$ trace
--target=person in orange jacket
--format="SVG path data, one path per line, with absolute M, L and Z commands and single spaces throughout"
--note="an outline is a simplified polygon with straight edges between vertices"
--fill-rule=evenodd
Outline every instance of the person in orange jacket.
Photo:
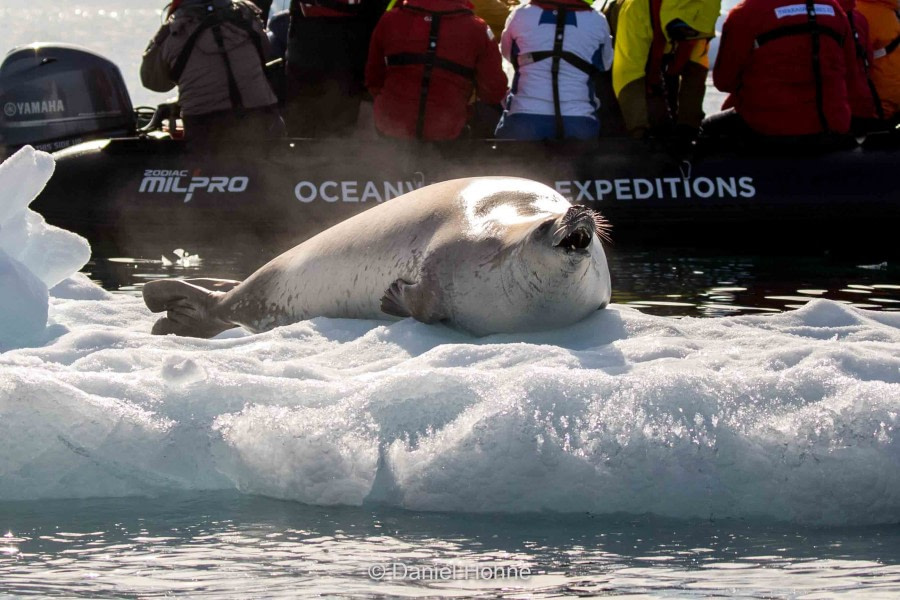
M 848 84 L 848 97 L 851 108 L 851 132 L 862 134 L 881 128 L 883 116 L 881 105 L 871 74 L 872 65 L 874 61 L 873 51 L 869 37 L 869 26 L 866 18 L 856 8 L 856 0 L 839 0 L 840 5 L 846 14 L 856 53 L 856 62 L 848 66 L 852 72 Z
M 857 0 L 857 9 L 868 20 L 870 40 L 873 50 L 873 61 L 871 71 L 871 76 L 881 103 L 885 118 L 894 121 L 900 120 L 900 48 L 900 3 L 896 0 Z
M 785 139 L 792 138 L 841 137 L 850 131 L 851 111 L 848 89 L 855 80 L 856 51 L 846 15 L 836 0 L 809 0 L 804 4 L 797 4 L 792 0 L 744 0 L 731 10 L 724 24 L 718 57 L 713 72 L 713 81 L 717 89 L 729 94 L 728 109 L 704 120 L 704 135 L 712 137 L 732 137 L 773 136 Z

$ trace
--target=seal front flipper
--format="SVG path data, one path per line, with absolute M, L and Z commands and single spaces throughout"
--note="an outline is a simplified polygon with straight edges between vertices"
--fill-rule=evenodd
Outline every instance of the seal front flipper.
M 193 278 L 180 280 L 195 286 L 203 288 L 210 291 L 227 292 L 241 284 L 241 281 L 215 278 L 214 278 Z
M 225 292 L 209 290 L 193 283 L 202 281 L 224 289 L 231 289 L 239 283 L 226 280 L 179 280 L 167 279 L 148 282 L 143 289 L 143 297 L 146 305 L 153 312 L 167 311 L 167 315 L 156 322 L 152 330 L 153 335 L 161 335 L 172 334 L 191 337 L 209 338 L 236 326 L 214 316 L 216 305 Z
M 434 323 L 444 320 L 448 317 L 443 311 L 439 301 L 432 289 L 419 283 L 411 283 L 402 279 L 398 279 L 389 286 L 381 300 L 381 311 L 389 315 L 403 318 L 412 317 L 419 321 L 426 323 Z

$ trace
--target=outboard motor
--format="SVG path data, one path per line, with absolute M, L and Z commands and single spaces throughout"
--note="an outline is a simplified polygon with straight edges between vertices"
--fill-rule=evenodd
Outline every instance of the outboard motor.
M 92 139 L 135 135 L 136 117 L 125 83 L 119 70 L 111 61 L 84 48 L 65 44 L 33 44 L 11 50 L 0 67 L 0 156 L 8 155 L 25 144 L 50 152 Z

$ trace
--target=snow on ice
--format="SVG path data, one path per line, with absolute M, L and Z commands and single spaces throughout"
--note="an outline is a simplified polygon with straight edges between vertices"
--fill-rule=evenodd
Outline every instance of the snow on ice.
M 229 488 L 314 504 L 386 503 L 415 510 L 610 512 L 652 513 L 685 518 L 759 517 L 825 524 L 897 523 L 900 513 L 900 314 L 868 312 L 821 299 L 781 315 L 673 320 L 614 305 L 571 327 L 544 333 L 473 338 L 446 328 L 413 322 L 316 319 L 256 335 L 233 329 L 210 341 L 149 335 L 154 318 L 138 298 L 108 295 L 82 277 L 66 278 L 79 264 L 38 266 L 6 243 L 0 300 L 7 351 L 0 354 L 0 485 L 1 500 L 148 494 Z M 2 173 L 3 239 L 27 239 L 28 218 L 11 228 L 9 212 L 19 214 L 52 168 L 38 152 L 16 159 L 27 166 L 14 182 L 6 165 Z M 8 315 L 20 312 L 37 322 L 48 320 L 33 306 L 40 297 L 50 319 L 37 343 L 10 330 Z M 58 277 L 66 280 L 48 297 L 46 290 Z

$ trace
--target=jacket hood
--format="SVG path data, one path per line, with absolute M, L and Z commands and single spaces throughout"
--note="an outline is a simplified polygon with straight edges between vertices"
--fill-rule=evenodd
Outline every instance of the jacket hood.
M 700 33 L 699 38 L 709 38 L 715 36 L 715 25 L 721 11 L 721 5 L 720 0 L 662 0 L 660 11 L 660 18 L 663 28 L 673 20 L 680 19 L 693 29 Z

